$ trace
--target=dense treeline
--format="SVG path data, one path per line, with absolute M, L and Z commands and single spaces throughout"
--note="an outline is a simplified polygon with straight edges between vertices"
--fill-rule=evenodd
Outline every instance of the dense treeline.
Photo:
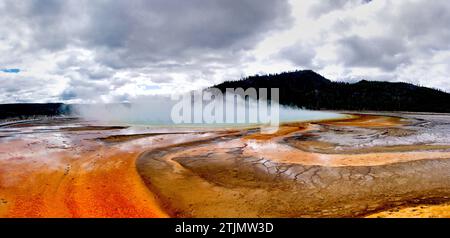
M 450 94 L 437 90 L 405 83 L 378 82 L 365 80 L 355 83 L 333 82 L 314 72 L 309 70 L 305 70 L 271 75 L 253 76 L 237 81 L 230 81 L 214 86 L 215 87 L 221 89 L 224 93 L 226 88 L 280 88 L 280 103 L 283 105 L 295 106 L 310 109 L 337 110 L 390 111 L 435 112 L 445 112 L 450 113 Z M 10 118 L 24 119 L 43 116 L 51 116 L 70 115 L 73 110 L 72 105 L 68 105 L 60 103 L 49 103 L 47 104 L 6 104 L 0 105 L 0 120 Z
M 396 111 L 427 112 L 450 112 L 450 94 L 437 90 L 405 83 L 398 83 L 371 81 L 362 80 L 356 83 L 333 82 L 314 72 L 309 70 L 269 75 L 253 76 L 237 81 L 228 81 L 215 86 L 223 91 L 227 88 L 236 88 L 240 87 L 246 89 L 250 87 L 257 88 L 280 88 L 280 104 L 301 107 L 312 109 L 343 110 Z
M 9 118 L 26 119 L 42 116 L 57 116 L 71 113 L 70 112 L 70 108 L 66 105 L 61 103 L 48 103 L 44 104 L 0 104 L 0 120 Z

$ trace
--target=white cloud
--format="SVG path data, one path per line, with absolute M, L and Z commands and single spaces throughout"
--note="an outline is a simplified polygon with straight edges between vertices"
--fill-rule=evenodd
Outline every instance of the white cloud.
M 299 69 L 312 69 L 333 80 L 346 80 L 355 81 L 362 78 L 374 80 L 405 81 L 450 91 L 448 80 L 450 73 L 450 26 L 450 2 L 445 0 L 428 1 L 424 0 L 327 0 L 321 1 L 311 0 L 267 1 L 255 0 L 211 0 L 206 4 L 199 1 L 134 0 L 127 2 L 110 0 L 106 1 L 71 0 L 19 1 L 4 0 L 0 4 L 0 47 L 0 68 L 18 68 L 22 71 L 17 74 L 0 73 L 0 102 L 42 102 L 53 101 L 76 102 L 100 102 L 125 101 L 140 96 L 190 90 L 207 86 L 253 74 L 270 73 Z
M 330 8 L 330 2 L 311 3 L 309 10 L 314 11 L 322 3 L 327 10 L 315 15 L 316 19 L 311 21 L 307 16 L 305 21 L 309 25 L 304 28 L 297 28 L 294 34 L 298 39 L 287 48 L 282 51 L 295 52 L 299 47 L 298 42 L 308 42 L 309 46 L 316 52 L 313 59 L 316 64 L 312 64 L 311 68 L 334 80 L 354 80 L 360 79 L 398 81 L 404 81 L 450 91 L 450 87 L 448 83 L 449 65 L 447 57 L 450 53 L 450 28 L 447 24 L 450 20 L 450 2 L 445 0 L 428 1 L 424 0 L 394 0 L 355 1 L 335 1 L 334 8 Z M 293 65 L 299 67 L 309 67 L 295 60 L 295 56 L 286 57 Z M 304 2 L 292 1 L 296 4 L 305 6 Z

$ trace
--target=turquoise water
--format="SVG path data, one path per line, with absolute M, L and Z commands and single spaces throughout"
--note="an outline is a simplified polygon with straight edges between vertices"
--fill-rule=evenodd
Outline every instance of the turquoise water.
M 204 123 L 184 123 L 178 124 L 174 123 L 171 116 L 173 104 L 162 101 L 160 102 L 144 103 L 128 105 L 106 105 L 84 106 L 77 109 L 77 114 L 87 120 L 104 122 L 109 123 L 116 123 L 132 125 L 142 125 L 154 127 L 163 126 L 178 126 L 201 127 L 245 127 L 255 125 L 264 125 L 264 123 L 252 122 L 251 124 L 248 118 L 248 109 L 247 111 L 247 119 L 245 123 L 214 123 L 210 124 Z M 350 116 L 347 115 L 333 112 L 321 111 L 316 111 L 280 106 L 278 115 L 280 123 L 289 122 L 299 122 L 346 118 Z

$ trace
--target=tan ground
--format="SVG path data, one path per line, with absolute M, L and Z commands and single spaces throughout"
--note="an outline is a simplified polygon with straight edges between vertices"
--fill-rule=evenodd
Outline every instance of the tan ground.
M 300 123 L 286 125 L 274 135 L 253 134 L 226 138 L 221 137 L 214 140 L 174 146 L 144 153 L 138 160 L 138 170 L 152 191 L 156 194 L 165 209 L 171 216 L 182 217 L 361 217 L 394 207 L 407 206 L 413 201 L 424 203 L 446 202 L 450 192 L 450 153 L 447 146 L 420 145 L 407 147 L 391 148 L 385 152 L 379 147 L 372 150 L 332 153 L 336 145 L 311 141 L 296 141 L 303 146 L 294 146 L 285 139 L 300 133 L 307 133 L 318 129 L 318 124 L 330 126 L 352 126 L 351 122 L 355 122 L 355 126 L 367 128 L 389 128 L 400 127 L 407 124 L 407 120 L 382 116 L 367 116 L 361 115 L 349 121 L 334 121 L 318 123 Z M 310 142 L 320 149 L 328 153 L 311 152 Z M 388 133 L 399 134 L 403 131 L 390 129 Z
M 366 218 L 450 218 L 450 203 L 446 203 L 439 205 L 419 205 L 411 207 L 393 209 L 373 214 Z
M 140 151 L 124 151 L 88 143 L 83 143 L 74 148 L 52 153 L 45 141 L 23 139 L 0 144 L 0 149 L 3 153 L 0 160 L 0 197 L 3 202 L 0 206 L 0 217 L 167 217 L 166 213 L 160 209 L 153 195 L 145 186 L 136 171 L 135 166 L 135 160 Z M 12 150 L 19 152 L 10 157 L 5 159 L 5 153 Z
M 217 130 L 206 132 L 192 130 L 187 132 L 177 129 L 169 131 L 133 130 L 126 133 L 127 127 L 113 127 L 83 124 L 74 126 L 54 128 L 55 122 L 21 124 L 2 129 L 0 148 L 0 217 L 243 217 L 449 217 L 450 175 L 450 145 L 433 145 L 427 144 L 366 147 L 362 148 L 344 147 L 315 138 L 323 132 L 334 133 L 347 133 L 348 128 L 365 128 L 379 130 L 380 134 L 401 137 L 415 134 L 414 130 L 403 128 L 411 121 L 397 117 L 367 115 L 355 115 L 351 118 L 324 122 L 292 123 L 283 125 L 277 133 L 269 135 L 244 129 L 236 130 Z

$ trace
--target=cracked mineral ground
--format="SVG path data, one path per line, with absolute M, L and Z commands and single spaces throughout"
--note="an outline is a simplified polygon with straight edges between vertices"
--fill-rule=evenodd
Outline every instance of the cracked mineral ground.
M 47 119 L 4 124 L 0 128 L 0 217 L 450 217 L 450 114 L 381 113 L 375 114 L 354 114 L 344 119 L 283 124 L 275 134 L 262 134 L 258 128 L 196 128 L 107 125 L 70 118 Z

